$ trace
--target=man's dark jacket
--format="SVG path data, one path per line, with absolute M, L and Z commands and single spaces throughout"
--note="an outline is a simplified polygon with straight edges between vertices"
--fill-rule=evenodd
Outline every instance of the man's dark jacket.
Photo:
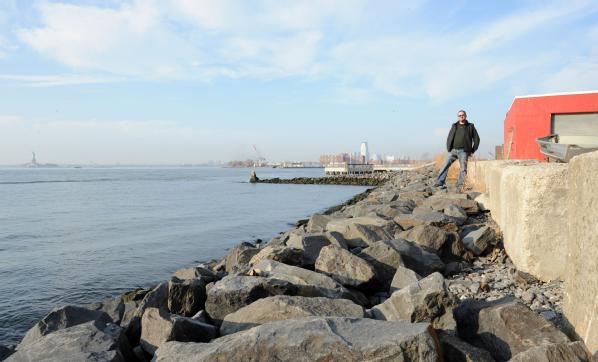
M 468 153 L 472 153 L 476 152 L 478 148 L 480 143 L 480 139 L 476 129 L 473 123 L 466 122 L 467 127 L 466 138 L 466 145 L 463 150 Z M 454 139 L 457 128 L 458 122 L 455 122 L 452 126 L 447 139 L 447 149 L 449 153 L 453 149 L 453 143 Z

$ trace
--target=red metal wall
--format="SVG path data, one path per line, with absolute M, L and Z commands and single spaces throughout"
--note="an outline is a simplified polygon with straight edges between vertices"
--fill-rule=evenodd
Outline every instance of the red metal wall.
M 589 92 L 587 93 L 521 97 L 516 97 L 507 114 L 504 123 L 504 151 L 505 159 L 508 152 L 509 142 L 512 132 L 512 140 L 509 159 L 532 159 L 545 160 L 545 156 L 541 152 L 536 142 L 537 138 L 549 135 L 551 131 L 551 114 L 598 112 L 598 92 Z

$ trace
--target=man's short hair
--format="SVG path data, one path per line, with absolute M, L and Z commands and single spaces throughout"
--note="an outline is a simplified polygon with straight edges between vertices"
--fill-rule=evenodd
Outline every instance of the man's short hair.
M 467 115 L 467 114 L 465 110 L 459 110 L 458 113 L 463 112 L 466 117 Z

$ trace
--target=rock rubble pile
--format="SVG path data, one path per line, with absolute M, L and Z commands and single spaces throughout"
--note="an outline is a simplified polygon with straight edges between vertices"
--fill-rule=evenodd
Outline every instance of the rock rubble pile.
M 10 361 L 33 361 L 43 359 L 89 361 L 500 361 L 593 361 L 582 342 L 570 340 L 561 329 L 562 286 L 559 282 L 543 283 L 515 268 L 502 247 L 500 230 L 474 199 L 476 195 L 432 188 L 434 172 L 430 167 L 421 170 L 397 173 L 382 185 L 344 205 L 319 214 L 259 246 L 243 243 L 231 249 L 225 257 L 194 267 L 179 270 L 170 279 L 148 290 L 138 289 L 102 303 L 78 307 L 68 306 L 53 311 L 29 331 L 16 350 L 1 348 Z

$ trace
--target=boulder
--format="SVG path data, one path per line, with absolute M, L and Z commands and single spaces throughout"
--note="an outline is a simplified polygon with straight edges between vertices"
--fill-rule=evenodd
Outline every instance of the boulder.
M 364 318 L 364 308 L 349 300 L 343 299 L 332 299 L 320 297 L 315 297 L 311 298 L 296 296 L 275 296 L 261 299 L 226 316 L 220 328 L 220 334 L 224 336 L 267 323 L 275 321 L 293 319 L 312 316 L 331 317 L 347 317 Z
M 534 347 L 519 353 L 509 360 L 512 362 L 551 362 L 555 361 L 566 362 L 595 362 L 595 360 L 587 350 L 583 342 L 578 341 L 575 342 L 545 345 Z
M 313 214 L 310 218 L 307 224 L 306 231 L 309 233 L 323 232 L 327 230 L 326 228 L 328 223 L 333 217 L 327 215 L 317 214 Z
M 197 279 L 191 279 L 183 280 L 173 277 L 168 284 L 168 310 L 172 313 L 190 317 L 194 315 L 205 307 L 206 293 L 205 281 L 201 278 Z
M 219 280 L 219 278 L 214 272 L 209 269 L 202 266 L 197 266 L 195 267 L 183 268 L 176 271 L 173 275 L 175 277 L 182 280 L 191 279 L 202 278 L 206 284 L 212 282 Z
M 0 361 L 4 361 L 6 359 L 12 354 L 14 353 L 14 347 L 10 346 L 10 347 L 2 345 L 0 345 Z
M 182 361 L 283 361 L 372 361 L 376 360 L 434 362 L 440 359 L 435 340 L 435 333 L 428 324 L 422 323 L 414 324 L 398 322 L 386 322 L 363 318 L 323 317 L 309 317 L 302 319 L 282 321 L 265 324 L 251 329 L 220 338 L 208 344 L 189 344 L 174 342 L 167 343 L 157 350 L 155 360 L 159 362 Z
M 373 284 L 375 277 L 375 270 L 369 263 L 344 249 L 334 245 L 328 245 L 322 249 L 315 263 L 315 270 L 328 276 L 345 286 L 359 288 L 363 288 Z
M 109 315 L 104 312 L 96 310 L 90 310 L 82 307 L 67 305 L 67 306 L 53 310 L 32 327 L 26 334 L 19 345 L 19 349 L 38 340 L 42 337 L 56 331 L 92 321 L 97 321 L 105 324 L 113 322 Z
M 461 219 L 449 216 L 441 212 L 435 211 L 425 213 L 416 213 L 404 215 L 400 215 L 394 219 L 395 224 L 396 223 L 404 229 L 408 229 L 418 225 L 431 225 L 441 227 L 448 224 L 464 225 Z
M 146 294 L 130 317 L 128 317 L 129 321 L 125 330 L 125 334 L 132 345 L 135 346 L 139 344 L 139 339 L 141 335 L 141 318 L 147 308 L 162 308 L 166 309 L 168 306 L 168 282 L 164 282 L 159 284 Z
M 189 318 L 172 315 L 162 309 L 156 308 L 148 308 L 145 312 L 142 318 L 142 332 L 140 342 L 143 349 L 150 354 L 154 354 L 156 349 L 168 341 L 195 342 L 208 342 L 217 337 L 218 333 L 217 327 L 194 320 Z
M 470 227 L 464 228 L 460 234 L 461 241 L 465 248 L 471 251 L 476 255 L 482 255 L 488 248 L 495 239 L 496 235 L 493 229 L 488 226 L 474 226 Z
M 452 332 L 441 331 L 437 331 L 438 336 L 441 344 L 445 361 L 466 362 L 496 362 L 489 352 L 480 348 L 474 346 L 462 340 Z
M 426 199 L 422 204 L 422 206 L 430 207 L 434 210 L 442 212 L 451 205 L 457 206 L 462 209 L 468 214 L 476 214 L 480 212 L 479 207 L 476 201 L 463 198 L 458 198 L 448 197 L 445 195 L 441 196 L 432 196 Z M 468 195 L 463 194 L 465 198 Z
M 68 361 L 116 361 L 123 362 L 133 357 L 130 347 L 122 336 L 121 328 L 113 324 L 107 324 L 99 320 L 95 320 L 67 327 L 42 336 L 24 345 L 20 344 L 15 353 L 8 357 L 7 362 Z
M 447 319 L 452 319 L 452 309 L 457 303 L 457 299 L 449 292 L 443 276 L 439 273 L 434 273 L 429 276 L 405 287 L 393 293 L 388 300 L 381 304 L 377 305 L 370 310 L 371 314 L 375 319 L 393 321 L 422 322 L 430 322 L 437 328 L 444 327 Z
M 368 216 L 364 217 L 359 217 L 344 219 L 333 219 L 327 224 L 328 231 L 335 231 L 343 235 L 349 248 L 362 247 L 366 247 L 377 241 L 391 239 L 396 227 L 393 222 L 374 216 Z
M 390 243 L 396 251 L 398 251 L 404 263 L 404 266 L 414 271 L 423 277 L 425 277 L 433 273 L 444 269 L 444 264 L 438 255 L 419 246 L 419 245 L 403 239 L 390 240 Z
M 511 297 L 506 297 L 492 302 L 469 300 L 463 301 L 459 307 L 455 309 L 454 313 L 458 326 L 459 335 L 466 341 L 486 350 L 498 361 L 506 361 L 517 354 L 534 347 L 550 344 L 568 343 L 569 339 L 552 324 L 531 310 L 521 302 Z
M 249 263 L 250 266 L 254 266 L 263 260 L 269 259 L 290 265 L 304 265 L 303 256 L 303 250 L 289 247 L 282 245 L 272 245 L 268 244 L 263 248 L 254 256 L 252 258 Z
M 297 288 L 295 295 L 310 297 L 326 297 L 335 299 L 340 298 L 349 299 L 360 302 L 354 298 L 353 294 L 336 281 L 328 276 L 309 270 L 276 262 L 271 260 L 264 260 L 252 268 L 252 273 L 259 276 L 273 278 L 291 283 Z M 278 293 L 281 294 L 289 294 L 287 293 Z
M 236 246 L 230 251 L 226 257 L 225 267 L 225 271 L 229 273 L 233 272 L 244 267 L 248 266 L 249 262 L 253 256 L 259 252 L 259 249 L 252 244 L 245 242 Z
M 440 228 L 431 225 L 427 225 L 418 225 L 408 230 L 398 233 L 397 238 L 414 242 L 420 245 L 436 251 L 440 251 L 447 239 L 447 232 Z
M 86 309 L 104 312 L 109 315 L 113 323 L 120 325 L 124 315 L 125 311 L 125 303 L 123 303 L 122 296 L 117 297 L 108 299 L 102 302 L 89 304 L 81 306 Z
M 209 315 L 218 325 L 225 316 L 261 298 L 277 295 L 296 295 L 298 291 L 297 286 L 283 280 L 264 277 L 244 276 L 228 276 L 215 283 L 208 291 L 205 306 Z
M 392 280 L 390 287 L 390 292 L 391 294 L 396 291 L 401 289 L 422 279 L 420 275 L 409 269 L 400 265 L 396 270 L 395 274 Z
M 387 289 L 398 267 L 405 266 L 401 255 L 389 240 L 383 240 L 375 243 L 361 251 L 361 252 L 358 256 L 366 261 L 373 266 L 376 274 L 376 278 L 378 282 L 383 289 Z
M 466 212 L 463 209 L 456 205 L 451 205 L 447 206 L 444 210 L 444 214 L 448 216 L 453 217 L 458 219 L 460 224 L 464 224 L 467 220 L 468 216 Z
M 298 235 L 291 235 L 287 241 L 287 246 L 293 248 L 303 250 L 303 262 L 307 265 L 314 265 L 316 260 L 318 257 L 321 249 L 326 246 L 332 244 L 346 249 L 347 247 L 344 238 L 336 233 L 326 233 L 321 233 Z

